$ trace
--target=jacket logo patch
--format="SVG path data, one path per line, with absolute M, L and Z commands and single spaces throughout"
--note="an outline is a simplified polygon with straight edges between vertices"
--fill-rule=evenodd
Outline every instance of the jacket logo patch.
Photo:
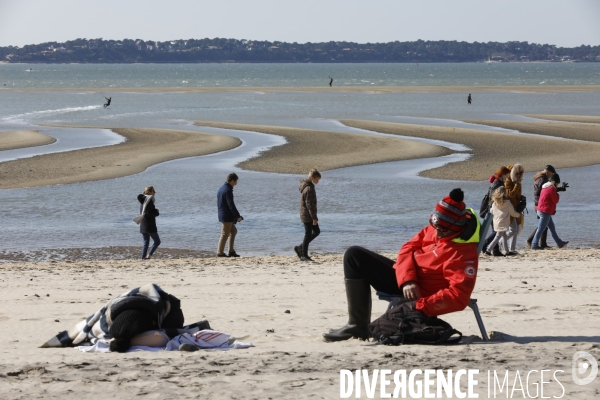
M 476 275 L 476 270 L 473 266 L 469 266 L 465 268 L 465 273 L 467 276 L 471 276 L 471 277 Z

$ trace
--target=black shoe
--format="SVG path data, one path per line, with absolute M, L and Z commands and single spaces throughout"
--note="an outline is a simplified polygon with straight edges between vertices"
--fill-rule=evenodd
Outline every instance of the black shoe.
M 311 262 L 314 260 L 312 259 L 307 255 L 302 255 L 300 258 L 301 261 L 307 261 Z
M 540 246 L 543 248 L 541 249 L 548 250 L 553 250 L 554 248 L 554 247 L 546 245 L 544 246 Z
M 483 252 L 485 253 L 485 254 L 489 256 L 492 256 L 492 253 L 487 250 Z
M 560 244 L 556 246 L 560 249 L 561 249 L 566 246 L 568 246 L 566 245 L 570 242 L 569 241 L 565 241 Z
M 518 254 L 517 252 L 511 251 L 505 254 L 507 255 L 504 256 L 517 256 Z
M 300 246 L 296 246 L 293 248 L 295 252 L 299 259 L 302 259 L 301 249 Z
M 543 250 L 543 248 L 539 246 L 533 246 L 532 245 L 531 250 Z
M 348 322 L 344 327 L 323 334 L 323 338 L 327 342 L 341 341 L 350 339 L 354 337 L 365 340 L 370 337 L 368 326 L 371 316 L 371 288 L 365 279 L 346 279 L 345 282 L 348 307 Z
M 228 257 L 240 257 L 239 253 L 238 255 L 234 250 L 233 252 L 229 252 Z
M 223 253 L 224 254 L 217 254 L 217 257 L 229 257 L 229 255 L 227 255 Z
M 502 256 L 504 255 L 501 251 L 496 248 L 495 248 L 492 253 L 492 255 L 498 257 L 498 256 Z

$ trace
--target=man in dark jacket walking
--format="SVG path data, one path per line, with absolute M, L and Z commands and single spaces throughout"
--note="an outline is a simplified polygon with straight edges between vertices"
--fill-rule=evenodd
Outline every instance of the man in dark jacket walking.
M 218 218 L 222 225 L 221 236 L 218 244 L 217 257 L 240 257 L 234 250 L 234 242 L 237 231 L 235 224 L 242 221 L 243 217 L 239 213 L 234 202 L 233 187 L 237 185 L 238 177 L 236 173 L 232 173 L 227 176 L 227 181 L 219 190 L 217 194 Z M 229 238 L 228 255 L 224 253 L 225 244 Z
M 550 177 L 556 173 L 555 168 L 551 165 L 546 165 L 545 169 L 534 176 L 534 201 L 535 209 L 537 209 L 538 204 L 542 188 L 544 184 L 548 182 Z M 547 245 L 547 227 L 542 234 L 539 246 L 544 249 L 552 247 Z M 533 239 L 537 231 L 537 227 L 526 241 L 528 247 L 531 248 Z M 557 191 L 565 191 L 568 186 L 568 183 L 563 183 L 562 187 L 557 187 Z
M 312 261 L 308 254 L 308 249 L 309 245 L 320 233 L 320 228 L 318 223 L 317 210 L 317 199 L 314 185 L 318 183 L 321 178 L 321 174 L 316 169 L 312 169 L 309 173 L 307 178 L 301 180 L 299 190 L 301 194 L 300 209 L 300 219 L 304 225 L 305 231 L 303 242 L 300 246 L 295 246 L 294 250 L 298 257 L 303 261 Z

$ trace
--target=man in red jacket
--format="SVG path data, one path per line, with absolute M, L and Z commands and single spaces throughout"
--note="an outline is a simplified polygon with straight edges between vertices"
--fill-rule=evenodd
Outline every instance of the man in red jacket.
M 461 189 L 454 189 L 438 203 L 430 217 L 430 223 L 400 249 L 396 262 L 366 249 L 356 246 L 349 247 L 344 256 L 344 270 L 349 319 L 348 324 L 339 329 L 323 334 L 324 341 L 342 341 L 353 337 L 364 339 L 369 337 L 368 325 L 371 317 L 371 286 L 378 291 L 403 296 L 407 299 L 415 302 L 415 309 L 429 316 L 435 316 L 462 310 L 467 306 L 476 281 L 478 262 L 477 244 L 479 240 L 480 225 L 474 211 L 465 207 L 464 194 Z

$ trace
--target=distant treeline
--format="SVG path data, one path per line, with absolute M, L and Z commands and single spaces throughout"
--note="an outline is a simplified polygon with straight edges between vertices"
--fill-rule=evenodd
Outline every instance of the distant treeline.
M 563 48 L 552 45 L 523 42 L 506 42 L 471 43 L 452 41 L 426 41 L 375 43 L 360 44 L 351 42 L 293 43 L 243 40 L 214 38 L 216 39 L 193 39 L 162 42 L 127 39 L 123 40 L 79 39 L 62 43 L 50 42 L 34 45 L 0 47 L 0 61 L 31 63 L 197 63 L 220 62 L 253 63 L 323 63 L 410 62 L 466 62 L 493 61 L 512 62 L 519 61 L 600 62 L 600 46 L 582 46 L 571 48 Z

